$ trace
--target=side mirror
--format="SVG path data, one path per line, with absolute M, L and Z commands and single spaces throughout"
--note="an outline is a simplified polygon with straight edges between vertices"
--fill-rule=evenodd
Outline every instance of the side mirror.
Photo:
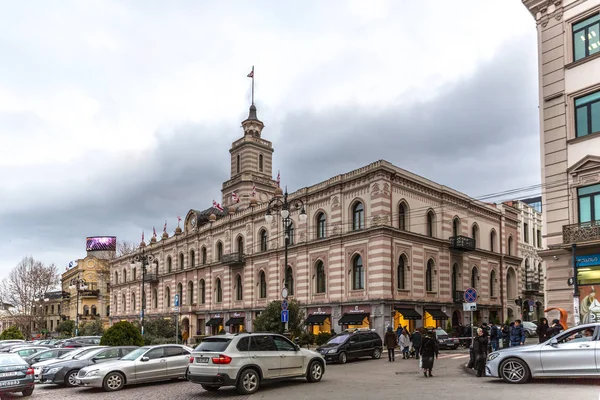
M 555 346 L 559 345 L 558 344 L 558 342 L 556 338 L 552 338 L 549 344 L 554 347 Z
M 150 360 L 149 357 L 142 357 L 141 360 L 142 362 L 146 362 Z
M 295 345 L 295 350 L 296 352 L 300 351 L 300 346 L 299 345 Z
M 350 339 L 349 344 L 354 344 L 357 342 L 355 340 L 351 340 Z
M 294 343 L 298 344 L 300 340 L 300 338 L 299 337 L 295 337 L 294 339 Z

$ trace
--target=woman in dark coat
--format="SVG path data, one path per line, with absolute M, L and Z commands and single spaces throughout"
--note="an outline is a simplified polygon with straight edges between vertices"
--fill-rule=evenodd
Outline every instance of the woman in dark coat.
M 436 360 L 439 354 L 439 349 L 437 340 L 434 333 L 432 331 L 428 331 L 425 335 L 422 341 L 420 349 L 420 367 L 422 368 L 424 376 L 427 377 L 427 376 L 432 377 L 432 370 L 434 362 L 434 356 Z
M 474 362 L 474 367 L 478 377 L 482 377 L 485 373 L 485 368 L 487 356 L 488 341 L 488 337 L 484 333 L 483 329 L 479 328 L 477 331 L 477 337 L 474 338 L 473 348 Z
M 546 318 L 541 318 L 539 324 L 536 329 L 536 333 L 538 334 L 539 342 L 540 343 L 542 343 L 546 341 L 549 337 L 548 336 L 548 332 L 549 328 L 548 321 Z

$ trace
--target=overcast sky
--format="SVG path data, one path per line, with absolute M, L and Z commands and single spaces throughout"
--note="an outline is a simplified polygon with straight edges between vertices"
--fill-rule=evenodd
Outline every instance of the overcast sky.
M 4 276 L 26 254 L 63 268 L 70 260 L 85 257 L 85 236 L 110 235 L 137 243 L 143 229 L 149 238 L 153 224 L 159 232 L 167 219 L 170 233 L 190 208 L 204 209 L 220 198 L 221 183 L 229 178 L 229 146 L 241 133 L 240 122 L 246 117 L 250 98 L 249 70 L 255 65 L 256 102 L 260 119 L 266 124 L 263 136 L 274 143 L 274 171 L 281 170 L 282 182 L 294 190 L 381 159 L 474 196 L 536 184 L 540 181 L 535 21 L 519 0 L 463 0 L 453 3 L 441 0 L 238 1 L 49 1 L 5 2 L 0 17 L 0 275 Z

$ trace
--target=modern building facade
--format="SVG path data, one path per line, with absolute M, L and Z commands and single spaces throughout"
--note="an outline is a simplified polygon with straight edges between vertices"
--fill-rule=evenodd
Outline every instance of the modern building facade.
M 600 260 L 600 144 L 600 2 L 596 0 L 522 0 L 535 19 L 538 34 L 540 126 L 542 167 L 544 236 L 547 248 L 540 254 L 546 263 L 547 271 L 547 307 L 565 309 L 569 314 L 569 323 L 579 322 L 579 299 L 591 291 L 591 284 L 600 283 L 600 262 L 588 261 L 595 257 Z M 568 279 L 574 276 L 574 267 L 578 265 L 586 268 L 579 271 L 578 281 L 584 285 L 580 289 L 568 284 Z M 582 309 L 589 306 L 582 304 Z

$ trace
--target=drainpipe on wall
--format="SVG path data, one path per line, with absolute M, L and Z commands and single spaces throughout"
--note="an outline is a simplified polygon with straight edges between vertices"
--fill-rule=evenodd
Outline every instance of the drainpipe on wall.
M 505 319 L 504 310 L 505 312 L 504 303 L 504 274 L 503 270 L 504 266 L 504 250 L 503 229 L 503 225 L 505 221 L 505 216 L 504 211 L 501 215 L 499 236 L 500 240 L 499 246 L 500 252 L 500 268 L 499 266 L 500 274 L 500 289 L 501 297 L 500 295 L 501 303 L 501 323 L 504 323 Z M 506 294 L 506 295 L 508 299 L 508 294 Z

